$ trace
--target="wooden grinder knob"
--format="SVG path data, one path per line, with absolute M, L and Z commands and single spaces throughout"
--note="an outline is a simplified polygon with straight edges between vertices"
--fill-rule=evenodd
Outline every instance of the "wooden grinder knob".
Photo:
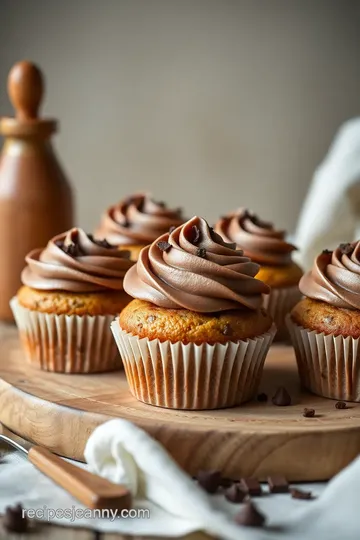
M 15 110 L 17 119 L 21 121 L 37 119 L 40 105 L 44 89 L 44 83 L 42 74 L 39 68 L 33 63 L 26 61 L 21 61 L 14 65 L 9 74 L 8 79 L 8 93 L 12 104 Z

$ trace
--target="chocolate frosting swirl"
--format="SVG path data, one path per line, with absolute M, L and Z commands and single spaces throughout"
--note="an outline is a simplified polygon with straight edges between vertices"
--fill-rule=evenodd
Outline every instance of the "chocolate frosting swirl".
M 342 308 L 353 309 L 360 309 L 360 241 L 352 244 L 341 244 L 335 251 L 331 252 L 326 250 L 316 258 L 312 269 L 303 276 L 300 281 L 299 288 L 304 295 L 315 300 L 323 301 L 333 306 Z
M 246 308 L 256 310 L 262 306 L 262 293 L 269 293 L 269 287 L 254 277 L 260 266 L 254 263 L 232 244 L 224 242 L 219 235 L 212 230 L 204 219 L 195 217 L 170 233 L 164 235 L 141 251 L 137 264 L 125 275 L 124 288 L 127 293 L 135 298 L 148 301 L 158 306 L 168 308 L 183 308 L 197 312 L 209 313 Z
M 261 221 L 257 216 L 245 209 L 240 208 L 235 212 L 220 219 L 216 224 L 215 229 L 223 238 L 226 242 L 235 242 L 240 249 L 243 249 L 244 253 L 253 260 L 263 265 L 286 265 L 291 263 L 291 252 L 297 248 L 285 241 L 285 231 L 277 231 L 272 224 Z
M 21 277 L 23 284 L 35 289 L 44 290 L 57 290 L 83 293 L 110 290 L 123 290 L 123 281 L 126 271 L 134 264 L 128 259 L 129 252 L 119 251 L 115 246 L 111 246 L 105 241 L 97 241 L 80 229 L 75 228 L 55 237 L 49 241 L 45 249 L 36 249 L 30 252 L 26 257 L 27 266 L 23 270 Z
M 170 227 L 176 227 L 184 222 L 180 209 L 168 209 L 164 203 L 154 201 L 149 195 L 143 194 L 136 194 L 121 202 L 116 205 L 110 207 L 103 215 L 100 225 L 95 234 L 98 238 L 105 238 L 114 245 L 146 245 L 154 241 L 161 235 L 169 231 Z

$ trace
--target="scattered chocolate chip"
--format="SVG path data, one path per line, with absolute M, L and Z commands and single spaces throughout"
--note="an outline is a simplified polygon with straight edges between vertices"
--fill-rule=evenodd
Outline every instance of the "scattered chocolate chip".
M 257 401 L 262 402 L 266 402 L 268 401 L 268 397 L 267 394 L 263 393 L 259 393 L 257 397 Z
M 232 329 L 230 325 L 229 324 L 225 324 L 222 330 L 222 334 L 225 335 L 231 335 L 232 333 Z
M 272 398 L 272 403 L 277 406 L 287 406 L 291 405 L 291 398 L 289 394 L 285 388 L 283 387 L 279 387 Z
M 151 315 L 147 318 L 147 322 L 151 323 L 154 322 L 155 318 L 155 317 Z
M 354 251 L 354 247 L 349 243 L 343 243 L 339 245 L 339 249 L 342 254 L 347 255 L 351 254 Z
M 206 258 L 206 249 L 204 248 L 198 248 L 196 254 L 197 256 L 202 258 Z
M 259 511 L 254 503 L 248 501 L 245 505 L 235 517 L 235 522 L 239 525 L 251 527 L 262 527 L 266 520 L 265 516 Z
M 235 503 L 241 503 L 245 500 L 244 499 L 248 497 L 248 493 L 241 488 L 239 484 L 233 484 L 232 486 L 228 488 L 225 492 L 225 498 L 229 501 Z
M 97 239 L 96 240 L 92 234 L 89 234 L 87 235 L 91 242 L 101 247 L 108 248 L 115 248 L 115 246 L 109 243 L 105 238 L 101 240 Z
M 166 252 L 168 252 L 171 248 L 173 246 L 166 241 L 160 241 L 156 243 L 158 244 L 157 245 L 161 251 Z
M 176 226 L 171 226 L 169 229 L 169 234 L 171 234 L 176 228 Z
M 336 401 L 335 408 L 338 409 L 347 409 L 347 405 L 346 402 L 342 401 L 338 401 L 337 403 Z
M 332 254 L 332 251 L 327 249 L 325 249 L 321 252 L 323 253 L 321 254 L 328 255 Z
M 193 234 L 192 243 L 196 245 L 200 240 L 200 230 L 195 224 L 193 227 L 192 225 L 192 230 Z
M 315 416 L 315 409 L 309 408 L 304 408 L 303 415 L 303 416 L 307 418 L 311 418 Z
M 240 481 L 240 488 L 245 491 L 245 492 L 251 496 L 258 496 L 262 495 L 262 489 L 260 484 L 257 479 L 249 477 L 247 478 L 242 478 Z
M 199 472 L 196 478 L 199 484 L 203 489 L 209 493 L 215 493 L 221 484 L 221 473 L 218 471 L 199 471 Z
M 268 480 L 269 489 L 270 493 L 275 494 L 284 493 L 288 493 L 289 489 L 289 485 L 285 477 L 281 476 L 272 476 L 268 478 L 267 482 Z
M 27 532 L 28 528 L 28 522 L 27 518 L 23 514 L 23 507 L 19 504 L 13 507 L 8 506 L 5 510 L 5 514 L 2 522 L 5 529 L 10 532 L 23 533 Z
M 295 499 L 305 500 L 309 500 L 314 499 L 314 498 L 311 492 L 302 490 L 295 488 L 291 488 L 290 491 L 291 497 Z

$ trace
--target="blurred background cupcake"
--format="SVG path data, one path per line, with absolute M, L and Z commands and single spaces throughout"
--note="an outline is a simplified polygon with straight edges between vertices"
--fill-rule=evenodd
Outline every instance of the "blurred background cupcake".
M 127 274 L 124 281 L 124 289 L 135 298 L 112 324 L 112 330 L 122 356 L 130 389 L 137 399 L 153 405 L 181 409 L 212 409 L 237 405 L 250 399 L 256 394 L 265 358 L 275 332 L 271 318 L 262 307 L 262 295 L 269 292 L 268 286 L 254 277 L 260 268 L 233 245 L 226 243 L 208 225 L 204 219 L 195 217 L 172 232 L 164 235 L 143 250 L 136 265 Z
M 255 214 L 245 209 L 241 208 L 236 211 L 219 219 L 215 226 L 215 230 L 227 242 L 233 242 L 249 257 L 261 266 L 257 277 L 272 288 L 270 294 L 264 297 L 264 305 L 273 318 L 277 328 L 276 340 L 286 339 L 287 335 L 285 320 L 286 315 L 298 301 L 301 296 L 298 286 L 299 281 L 302 275 L 302 270 L 292 259 L 292 252 L 297 248 L 285 240 L 285 231 L 276 230 L 272 224 L 261 220 Z
M 123 279 L 126 272 L 133 264 L 129 259 L 129 253 L 122 251 L 104 241 L 98 241 L 80 229 L 75 228 L 51 239 L 45 249 L 36 249 L 26 256 L 26 264 L 21 277 L 23 285 L 11 301 L 11 305 L 19 331 L 22 344 L 29 363 L 48 371 L 75 373 L 86 373 L 108 371 L 121 368 L 121 361 L 110 330 L 110 323 L 131 299 L 123 290 Z
M 112 244 L 130 251 L 132 260 L 136 261 L 142 248 L 155 240 L 161 235 L 167 232 L 173 227 L 177 227 L 185 221 L 182 215 L 182 209 L 168 209 L 164 202 L 159 202 L 154 200 L 147 194 L 140 193 L 131 196 L 110 207 L 104 212 L 99 226 L 94 233 L 95 238 L 105 239 Z
M 305 274 L 300 282 L 300 290 L 306 296 L 293 309 L 288 319 L 288 324 L 297 359 L 299 373 L 303 386 L 317 394 L 329 398 L 352 401 L 360 401 L 360 242 L 350 244 L 342 244 L 333 252 L 325 250 L 316 258 L 312 270 Z

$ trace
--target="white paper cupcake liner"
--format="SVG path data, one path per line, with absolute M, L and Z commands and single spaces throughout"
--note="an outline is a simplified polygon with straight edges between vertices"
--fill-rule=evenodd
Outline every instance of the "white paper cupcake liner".
M 223 408 L 238 405 L 253 398 L 258 388 L 266 356 L 276 331 L 274 325 L 267 333 L 252 339 L 213 345 L 207 344 L 197 345 L 192 343 L 186 344 L 181 343 L 161 342 L 157 339 L 151 340 L 130 334 L 121 329 L 118 318 L 110 326 L 122 358 L 130 390 L 137 399 L 151 405 L 175 409 L 190 409 L 194 410 Z
M 299 374 L 302 385 L 307 389 L 316 394 L 324 397 L 339 400 L 360 402 L 360 341 L 351 337 L 328 335 L 307 329 L 293 322 L 288 314 L 287 324 L 295 351 Z
M 27 359 L 31 364 L 43 370 L 64 373 L 89 373 L 110 371 L 121 368 L 122 365 L 118 350 L 112 336 L 110 325 L 114 319 L 113 315 L 95 316 L 59 315 L 43 313 L 27 309 L 20 305 L 16 297 L 9 301 L 19 330 L 21 342 Z
M 271 316 L 277 328 L 277 332 L 275 338 L 276 341 L 288 340 L 289 336 L 286 324 L 286 316 L 299 301 L 301 299 L 302 295 L 297 285 L 296 286 L 280 288 L 272 288 L 270 294 L 264 296 L 263 306 Z

